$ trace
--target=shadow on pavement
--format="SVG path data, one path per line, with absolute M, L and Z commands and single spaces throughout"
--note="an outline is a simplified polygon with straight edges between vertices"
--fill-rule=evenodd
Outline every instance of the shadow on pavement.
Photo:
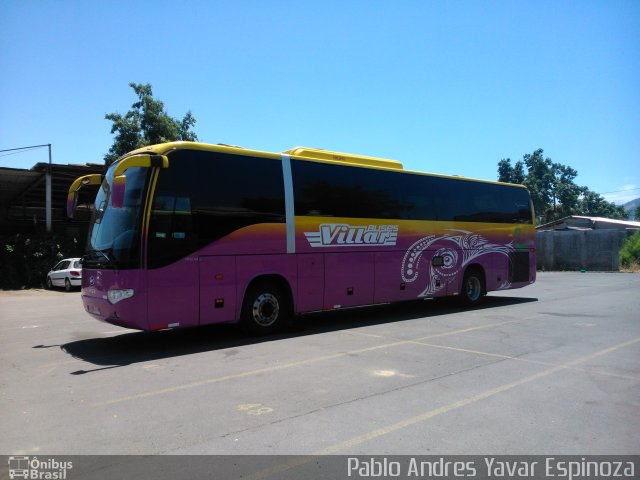
M 239 328 L 232 325 L 216 325 L 170 331 L 125 333 L 118 336 L 93 338 L 74 341 L 58 346 L 65 352 L 74 357 L 93 364 L 100 368 L 74 371 L 70 374 L 78 375 L 150 361 L 209 351 L 222 350 L 260 343 L 375 325 L 387 324 L 420 318 L 430 318 L 469 311 L 469 309 L 461 307 L 451 299 L 441 299 L 426 302 L 422 301 L 349 309 L 338 311 L 309 314 L 298 317 L 292 326 L 280 334 L 263 337 L 246 337 Z M 473 311 L 484 310 L 537 301 L 537 298 L 510 297 L 489 297 Z M 33 348 L 48 348 L 53 346 L 39 345 Z M 227 353 L 230 356 L 237 352 L 231 350 Z

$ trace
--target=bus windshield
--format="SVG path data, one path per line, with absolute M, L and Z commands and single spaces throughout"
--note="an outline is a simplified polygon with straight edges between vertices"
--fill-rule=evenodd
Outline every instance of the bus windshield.
M 109 169 L 98 193 L 93 208 L 88 244 L 88 252 L 83 261 L 85 267 L 116 268 L 138 268 L 140 264 L 140 232 L 141 214 L 143 210 L 143 201 L 148 169 L 138 167 L 127 170 L 126 177 L 126 186 L 123 204 L 120 208 L 113 208 L 111 201 L 111 188 L 115 163 Z

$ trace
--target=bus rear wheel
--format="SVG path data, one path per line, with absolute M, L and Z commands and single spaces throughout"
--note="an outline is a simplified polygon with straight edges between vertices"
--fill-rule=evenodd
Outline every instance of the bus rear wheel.
M 286 321 L 290 314 L 290 309 L 283 290 L 277 285 L 267 282 L 259 282 L 250 286 L 245 296 L 243 304 L 240 322 L 241 326 L 246 333 L 253 335 L 267 335 L 278 331 L 285 325 Z
M 473 269 L 466 272 L 464 277 L 460 294 L 460 298 L 465 305 L 472 306 L 479 304 L 482 300 L 486 292 L 485 290 L 484 277 L 480 269 Z

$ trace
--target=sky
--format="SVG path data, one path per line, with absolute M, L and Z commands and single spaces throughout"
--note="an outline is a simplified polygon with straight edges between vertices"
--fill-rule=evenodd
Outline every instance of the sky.
M 51 143 L 53 163 L 101 163 L 113 140 L 105 113 L 128 111 L 135 98 L 129 82 L 150 83 L 171 116 L 181 118 L 189 109 L 198 121 L 194 129 L 200 141 L 238 145 L 277 153 L 299 145 L 400 160 L 406 169 L 492 180 L 497 179 L 497 162 L 506 157 L 514 162 L 539 148 L 554 161 L 577 169 L 576 182 L 618 203 L 640 197 L 640 1 L 527 1 L 329 0 L 89 1 L 4 0 L 0 6 L 0 150 Z M 16 154 L 0 153 L 0 167 L 28 168 L 49 158 L 46 147 Z

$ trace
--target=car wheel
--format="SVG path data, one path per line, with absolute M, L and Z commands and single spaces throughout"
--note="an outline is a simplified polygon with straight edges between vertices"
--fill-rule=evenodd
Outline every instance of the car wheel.
M 479 304 L 482 300 L 485 294 L 484 277 L 481 271 L 476 269 L 474 269 L 465 273 L 460 296 L 464 304 L 471 306 Z
M 51 288 L 52 290 L 53 286 L 52 281 L 50 277 L 47 277 L 46 284 L 46 288 L 50 290 Z
M 66 292 L 70 292 L 72 289 L 72 287 L 69 279 L 67 277 L 65 280 L 65 290 Z
M 290 307 L 284 293 L 280 287 L 269 282 L 260 282 L 251 286 L 247 291 L 243 304 L 240 323 L 245 332 L 252 335 L 265 335 L 273 333 L 281 329 L 290 315 Z

